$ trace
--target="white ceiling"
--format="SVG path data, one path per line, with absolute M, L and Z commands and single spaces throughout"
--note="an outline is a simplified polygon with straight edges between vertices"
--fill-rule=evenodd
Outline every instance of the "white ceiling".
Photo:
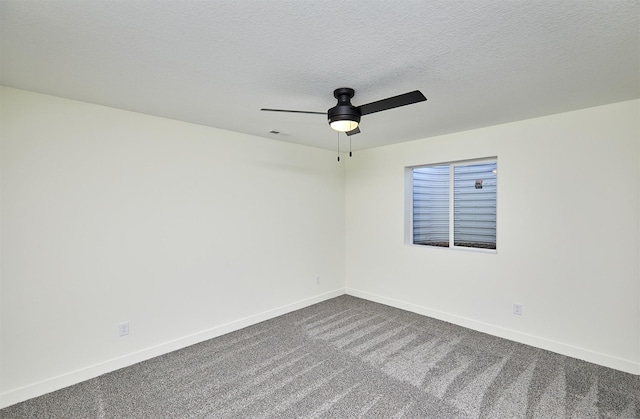
M 197 1 L 1 1 L 0 5 L 1 83 L 7 86 L 296 143 L 335 150 L 338 137 L 321 115 L 287 114 L 260 112 L 261 107 L 324 111 L 335 105 L 334 88 L 349 87 L 355 88 L 354 106 L 418 89 L 426 95 L 429 101 L 362 117 L 361 134 L 351 137 L 356 150 L 632 99 L 640 98 L 640 2 L 615 0 L 447 1 L 237 0 Z M 346 137 L 342 137 L 342 150 L 349 146 Z M 280 135 L 268 134 L 270 130 L 282 131 Z

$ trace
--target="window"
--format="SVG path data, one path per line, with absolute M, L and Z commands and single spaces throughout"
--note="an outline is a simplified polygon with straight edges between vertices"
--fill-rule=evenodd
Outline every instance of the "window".
M 496 218 L 497 176 L 497 160 L 486 160 L 416 167 L 411 168 L 412 200 L 412 243 L 422 245 L 445 247 L 454 247 L 496 249 Z

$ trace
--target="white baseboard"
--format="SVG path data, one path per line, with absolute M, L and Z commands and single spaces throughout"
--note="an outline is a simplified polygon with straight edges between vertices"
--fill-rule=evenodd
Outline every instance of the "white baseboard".
M 53 377 L 18 388 L 0 394 L 0 408 L 2 408 L 67 387 L 137 363 L 158 356 L 232 332 L 252 325 L 344 294 L 345 290 L 341 288 L 266 311 L 208 329 L 116 358 L 108 360 L 57 376 Z
M 417 305 L 346 287 L 346 294 L 416 313 L 503 338 L 532 346 L 618 370 L 640 376 L 640 362 L 635 362 L 596 352 L 586 349 L 501 327 L 490 324 Z
M 132 353 L 18 388 L 0 394 L 0 408 L 2 408 L 67 387 L 134 364 L 158 356 L 238 330 L 252 325 L 341 295 L 346 294 L 427 316 L 514 341 L 633 374 L 640 375 L 640 363 L 623 359 L 508 329 L 405 302 L 350 288 L 332 291 L 269 310 L 193 334 L 189 335 Z

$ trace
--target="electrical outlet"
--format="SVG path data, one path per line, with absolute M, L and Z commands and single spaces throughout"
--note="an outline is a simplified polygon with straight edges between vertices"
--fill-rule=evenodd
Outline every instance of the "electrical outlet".
M 320 280 L 320 275 L 317 275 L 316 278 L 316 284 L 320 284 L 321 278 Z
M 120 322 L 118 326 L 119 332 L 119 336 L 121 336 L 121 337 L 129 334 L 129 322 L 127 321 L 123 321 L 125 322 Z
M 513 314 L 518 315 L 522 315 L 522 304 L 514 303 L 513 306 Z

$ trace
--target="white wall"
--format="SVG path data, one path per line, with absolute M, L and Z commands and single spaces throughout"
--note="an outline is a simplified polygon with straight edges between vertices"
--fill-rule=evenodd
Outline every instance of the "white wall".
M 348 161 L 346 184 L 347 293 L 421 313 L 476 329 L 640 375 L 640 278 L 639 274 L 640 230 L 640 101 L 636 100 L 374 149 L 361 152 Z M 404 170 L 406 166 L 498 156 L 498 189 L 497 254 L 406 245 L 404 239 L 405 221 Z M 523 304 L 523 316 L 511 314 L 514 301 Z
M 336 153 L 2 87 L 1 130 L 2 241 L 0 406 L 5 406 L 177 348 L 182 347 L 343 293 L 345 264 L 344 231 L 344 165 L 335 163 Z M 130 336 L 118 337 L 118 322 L 130 321 Z M 321 275 L 321 285 L 316 285 L 316 275 Z
M 1 159 L 0 406 L 4 406 L 236 329 L 344 292 L 345 278 L 349 293 L 637 374 L 640 367 L 640 101 L 632 101 L 359 152 L 347 161 L 346 186 L 343 165 L 335 162 L 336 153 L 7 88 L 1 88 Z M 498 155 L 498 250 L 496 254 L 412 246 L 404 244 L 404 166 L 468 159 Z M 131 335 L 119 338 L 116 324 L 130 320 Z M 524 316 L 511 315 L 512 302 L 523 303 Z

